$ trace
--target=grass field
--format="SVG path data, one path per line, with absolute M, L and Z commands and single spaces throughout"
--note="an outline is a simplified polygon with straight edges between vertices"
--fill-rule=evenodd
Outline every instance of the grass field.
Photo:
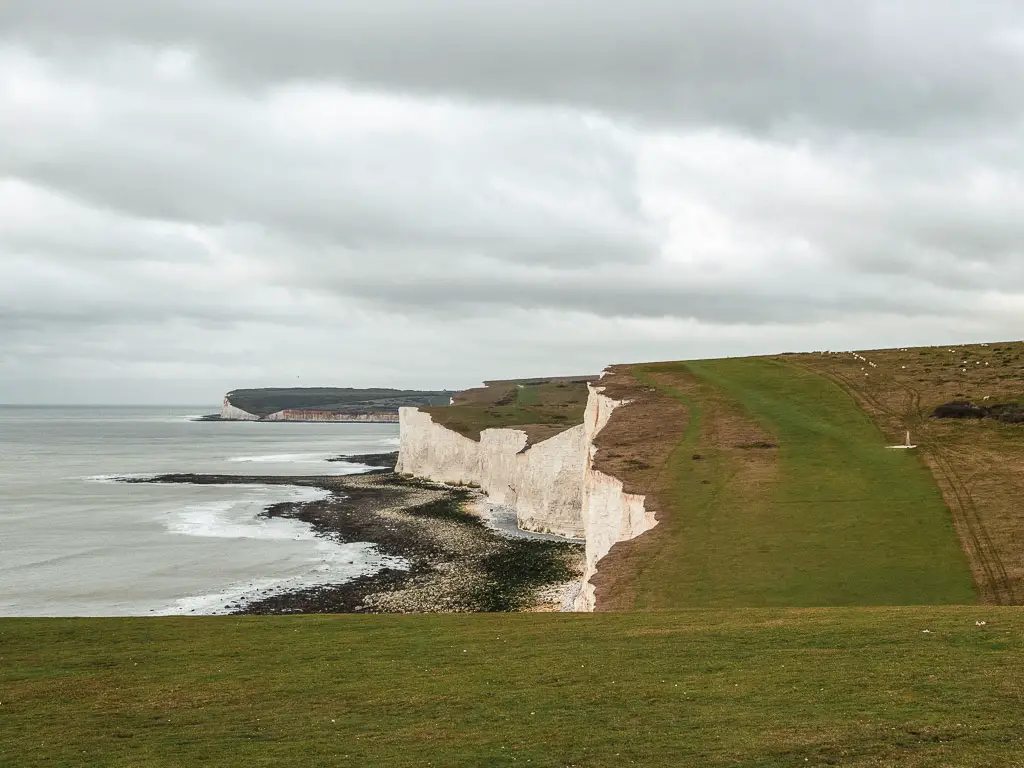
M 451 406 L 423 408 L 435 422 L 472 439 L 479 440 L 481 431 L 491 428 L 517 428 L 526 433 L 530 444 L 545 440 L 581 423 L 589 393 L 587 383 L 596 377 L 583 376 L 542 379 L 529 379 L 486 382 L 486 386 L 457 393 Z
M 914 452 L 888 450 L 882 433 L 844 390 L 824 377 L 787 362 L 762 357 L 642 366 L 630 369 L 639 380 L 685 402 L 688 422 L 682 440 L 663 463 L 653 490 L 660 520 L 626 570 L 613 607 L 648 609 L 707 606 L 728 607 L 769 606 L 963 604 L 977 601 L 969 569 L 954 530 L 952 519 L 932 475 Z
M 1004 342 L 961 346 L 879 350 L 790 356 L 786 359 L 829 378 L 845 389 L 892 439 L 902 439 L 905 430 L 910 430 L 919 454 L 928 465 L 948 505 L 983 599 L 996 604 L 1024 604 L 1024 515 L 1020 514 L 1020 500 L 1024 495 L 1024 424 L 1004 424 L 994 420 L 939 420 L 930 417 L 936 406 L 956 399 L 984 404 L 1019 402 L 1024 392 L 1024 342 Z
M 1024 425 L 931 420 L 931 408 L 947 400 L 1012 401 L 1023 396 L 1024 344 L 617 366 L 601 383 L 610 397 L 626 400 L 599 436 L 594 467 L 622 479 L 628 492 L 645 494 L 660 523 L 650 532 L 614 548 L 598 567 L 598 605 L 631 613 L 48 620 L 0 619 L 0 766 L 485 766 L 683 766 L 1024 767 L 1024 610 L 976 602 L 1018 603 L 1024 593 L 1024 519 L 1017 511 L 1024 489 Z M 526 426 L 534 442 L 580 421 L 586 381 L 500 382 L 462 394 L 457 406 L 430 410 L 470 437 L 488 426 Z M 909 428 L 919 450 L 887 450 Z
M 553 766 L 1004 766 L 1024 766 L 1024 614 L 1012 608 L 980 607 L 698 611 L 647 614 L 418 616 L 56 620 L 8 619 L 0 624 L 0 766 L 52 766 Z

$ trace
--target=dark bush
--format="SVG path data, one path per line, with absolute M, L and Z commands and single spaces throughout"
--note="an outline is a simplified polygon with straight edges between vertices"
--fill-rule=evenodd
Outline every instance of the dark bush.
M 997 404 L 989 407 L 987 415 L 992 418 L 1004 423 L 1008 423 L 1017 424 L 1024 423 L 1024 405 L 1017 403 L 1006 403 L 1004 404 Z
M 980 406 L 967 401 L 955 401 L 938 406 L 932 414 L 937 418 L 991 418 L 1003 423 L 1018 424 L 1024 423 L 1024 404 L 1018 403 L 1008 403 L 994 404 L 990 406 Z
M 936 418 L 956 418 L 960 419 L 975 418 L 980 419 L 986 416 L 986 409 L 976 405 L 968 401 L 952 401 L 939 406 L 934 410 L 933 415 Z

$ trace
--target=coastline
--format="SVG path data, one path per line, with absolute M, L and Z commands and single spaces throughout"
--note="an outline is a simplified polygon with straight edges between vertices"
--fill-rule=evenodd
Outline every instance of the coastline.
M 313 613 L 393 613 L 564 610 L 566 594 L 573 592 L 582 574 L 583 546 L 577 541 L 522 535 L 495 527 L 477 512 L 483 495 L 473 490 L 405 478 L 393 473 L 394 453 L 338 457 L 335 461 L 354 461 L 374 468 L 359 475 L 280 476 L 203 474 L 167 474 L 149 478 L 124 478 L 125 483 L 175 483 L 205 485 L 255 484 L 318 488 L 331 494 L 322 500 L 276 503 L 263 510 L 260 517 L 297 519 L 310 525 L 318 536 L 341 543 L 367 542 L 381 554 L 407 562 L 408 569 L 388 568 L 341 583 L 320 585 L 227 604 L 226 611 L 238 615 Z
M 292 423 L 355 424 L 398 424 L 397 414 L 395 418 L 358 418 L 354 417 L 346 418 L 299 418 L 295 417 L 277 418 L 260 417 L 251 419 L 231 418 L 224 417 L 219 414 L 208 414 L 191 417 L 189 421 L 198 422 L 256 423 Z

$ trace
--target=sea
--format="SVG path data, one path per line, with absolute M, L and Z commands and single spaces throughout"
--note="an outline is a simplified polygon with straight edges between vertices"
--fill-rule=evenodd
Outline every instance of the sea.
M 198 486 L 174 484 L 124 484 L 116 479 L 182 472 L 271 476 L 290 475 L 355 474 L 370 469 L 356 463 L 326 461 L 335 456 L 390 452 L 398 449 L 397 424 L 202 422 L 195 419 L 218 408 L 144 407 L 38 407 L 0 406 L 0 616 L 115 616 L 225 613 L 229 604 L 320 584 L 339 583 L 389 567 L 404 567 L 403 561 L 380 554 L 370 543 L 340 543 L 317 536 L 308 524 L 294 520 L 260 518 L 260 513 L 273 503 L 324 498 L 327 490 L 259 485 Z

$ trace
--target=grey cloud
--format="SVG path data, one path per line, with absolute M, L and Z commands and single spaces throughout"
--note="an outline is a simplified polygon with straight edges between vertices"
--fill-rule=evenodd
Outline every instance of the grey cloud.
M 935 124 L 953 124 L 985 115 L 995 119 L 1021 115 L 1018 94 L 1024 85 L 1024 61 L 1013 43 L 1013 33 L 1024 28 L 1024 13 L 1014 0 L 991 0 L 966 4 L 957 0 L 854 0 L 758 2 L 754 0 L 636 0 L 630 3 L 586 0 L 524 0 L 515 3 L 473 0 L 378 0 L 372 3 L 339 3 L 328 0 L 283 3 L 191 0 L 102 0 L 71 4 L 58 0 L 9 0 L 0 12 L 0 26 L 53 44 L 121 39 L 195 47 L 229 78 L 255 85 L 287 79 L 335 79 L 384 89 L 476 99 L 566 104 L 655 120 L 732 124 L 760 130 L 802 119 L 845 127 L 858 126 L 885 131 L 912 131 Z
M 465 386 L 489 376 L 590 371 L 617 360 L 735 354 L 815 347 L 879 346 L 1010 337 L 1024 321 L 1024 142 L 1020 130 L 1024 36 L 1016 3 L 892 2 L 538 2 L 334 3 L 7 0 L 0 10 L 0 399 L 46 389 L 46 378 L 179 382 L 184 393 L 206 380 L 212 391 L 312 377 L 323 383 Z
M 898 281 L 881 285 L 862 282 L 854 288 L 842 285 L 842 280 L 826 275 L 780 274 L 769 284 L 730 282 L 716 286 L 688 280 L 686 275 L 652 271 L 638 273 L 625 270 L 614 274 L 564 275 L 518 273 L 496 278 L 482 274 L 462 276 L 458 273 L 390 282 L 348 273 L 333 286 L 337 294 L 384 302 L 394 312 L 424 311 L 431 314 L 461 313 L 475 316 L 514 308 L 571 311 L 586 315 L 627 318 L 680 318 L 720 325 L 763 324 L 808 324 L 836 317 L 885 313 L 906 316 L 934 316 L 944 314 L 946 301 L 936 301 L 937 295 L 946 298 L 941 287 L 923 288 L 907 293 Z
M 0 156 L 0 170 L 94 204 L 137 217 L 217 226 L 234 222 L 253 222 L 307 241 L 341 243 L 352 249 L 403 248 L 420 243 L 462 252 L 500 252 L 507 260 L 528 262 L 567 261 L 590 264 L 604 260 L 644 260 L 655 254 L 657 236 L 636 199 L 634 158 L 607 129 L 589 127 L 578 114 L 524 112 L 500 114 L 439 105 L 438 126 L 418 126 L 416 104 L 377 104 L 374 98 L 332 89 L 284 93 L 257 104 L 231 93 L 199 88 L 154 99 L 162 83 L 144 80 L 95 97 L 88 122 L 81 126 L 40 118 L 23 126 L 14 114 L 0 122 L 12 138 Z M 333 98 L 352 110 L 379 108 L 398 122 L 370 130 L 348 126 L 344 114 L 330 114 L 308 135 L 302 126 L 289 127 L 284 116 Z M 50 77 L 76 77 L 59 69 Z

